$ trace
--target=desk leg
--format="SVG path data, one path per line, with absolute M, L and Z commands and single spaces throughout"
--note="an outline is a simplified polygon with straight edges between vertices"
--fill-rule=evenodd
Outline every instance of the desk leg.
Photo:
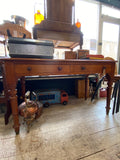
M 20 126 L 19 122 L 18 107 L 17 98 L 17 94 L 16 96 L 17 91 L 15 86 L 12 86 L 10 90 L 8 91 L 9 93 L 10 103 L 12 110 L 13 119 L 14 123 L 13 127 L 14 127 L 16 134 L 19 134 L 19 126 Z
M 23 102 L 25 99 L 25 77 L 21 77 L 20 79 L 21 87 L 21 98 Z
M 88 95 L 87 97 L 88 91 L 88 75 L 86 75 L 85 80 L 85 100 L 87 100 L 87 99 Z
M 9 118 L 12 113 L 11 106 L 10 107 L 10 102 L 8 92 L 8 87 L 5 82 L 6 82 L 6 78 L 5 80 L 4 76 L 3 74 L 3 83 L 5 96 L 6 103 L 5 101 L 7 109 L 5 115 L 4 114 L 5 124 L 6 126 L 9 122 Z
M 106 114 L 108 115 L 109 114 L 110 106 L 111 94 L 112 90 L 112 86 L 113 82 L 110 76 L 107 74 L 106 77 L 108 81 L 108 82 L 107 86 L 108 84 L 107 91 L 107 95 L 106 108 Z
M 7 110 L 4 117 L 5 121 L 5 125 L 7 125 L 9 122 L 9 118 L 12 113 L 11 109 L 10 102 L 8 99 L 6 103 L 7 109 Z

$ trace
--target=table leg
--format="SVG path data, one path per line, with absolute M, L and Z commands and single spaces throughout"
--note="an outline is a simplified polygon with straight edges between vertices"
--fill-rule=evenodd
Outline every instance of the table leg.
M 10 102 L 8 92 L 8 85 L 6 85 L 6 80 L 4 74 L 3 77 L 3 84 L 4 88 L 5 100 L 6 108 L 6 112 L 4 116 L 5 121 L 5 125 L 7 125 L 9 122 L 9 118 L 12 113 L 11 106 L 10 107 Z
M 21 87 L 21 98 L 24 102 L 25 98 L 25 77 L 21 77 L 20 79 Z
M 85 80 L 85 100 L 87 100 L 88 88 L 88 75 L 86 75 Z
M 10 104 L 11 106 L 13 118 L 14 125 L 13 126 L 15 130 L 16 134 L 19 134 L 19 125 L 20 127 L 19 121 L 18 108 L 17 95 L 16 96 L 17 91 L 15 86 L 12 86 L 10 90 L 8 91 L 9 93 Z
M 9 122 L 9 118 L 12 113 L 11 106 L 10 107 L 10 102 L 11 101 L 7 100 L 6 105 L 7 109 L 5 114 L 4 117 L 5 121 L 5 125 L 7 125 Z
M 107 86 L 108 84 L 107 89 L 107 95 L 106 108 L 106 113 L 108 116 L 110 108 L 110 103 L 111 97 L 112 87 L 113 81 L 109 75 L 107 73 L 106 77 L 108 81 Z

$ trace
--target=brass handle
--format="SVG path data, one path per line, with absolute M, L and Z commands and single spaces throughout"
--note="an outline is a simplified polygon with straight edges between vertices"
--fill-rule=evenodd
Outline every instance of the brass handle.
M 33 69 L 31 67 L 27 67 L 27 70 L 30 71 Z
M 85 70 L 86 68 L 82 66 L 81 69 L 81 70 Z
M 59 66 L 58 69 L 60 72 L 62 69 L 62 67 Z

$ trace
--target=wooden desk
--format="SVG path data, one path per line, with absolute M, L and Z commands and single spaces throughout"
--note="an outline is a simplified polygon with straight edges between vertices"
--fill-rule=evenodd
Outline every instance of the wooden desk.
M 115 67 L 115 61 L 109 60 L 56 60 L 38 59 L 18 58 L 3 58 L 5 59 L 0 59 L 0 64 L 2 65 L 3 73 L 3 81 L 5 93 L 5 97 L 7 101 L 7 112 L 5 116 L 5 123 L 7 124 L 9 120 L 10 112 L 9 110 L 12 109 L 12 113 L 14 125 L 13 127 L 14 127 L 16 134 L 18 134 L 20 125 L 19 122 L 18 108 L 17 97 L 17 93 L 16 86 L 19 78 L 21 78 L 25 76 L 46 75 L 88 75 L 98 73 L 102 73 L 105 68 L 106 79 L 107 77 L 108 83 L 107 93 L 106 110 L 106 114 L 110 113 L 109 112 L 110 106 L 110 98 L 113 80 Z

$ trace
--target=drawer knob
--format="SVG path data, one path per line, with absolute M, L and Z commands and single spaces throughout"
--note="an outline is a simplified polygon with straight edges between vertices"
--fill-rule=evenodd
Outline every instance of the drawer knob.
M 58 69 L 60 72 L 62 69 L 62 67 L 59 66 Z
M 81 69 L 81 70 L 85 70 L 86 68 L 82 66 Z
M 27 67 L 27 70 L 30 71 L 33 69 L 31 67 Z

